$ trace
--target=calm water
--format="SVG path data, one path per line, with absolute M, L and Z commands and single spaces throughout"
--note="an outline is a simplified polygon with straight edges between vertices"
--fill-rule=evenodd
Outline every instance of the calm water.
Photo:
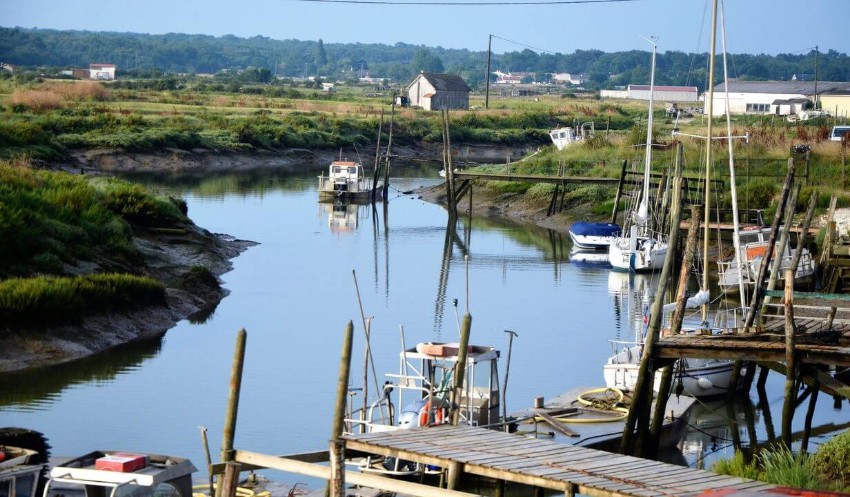
M 203 179 L 175 178 L 161 187 L 186 198 L 193 221 L 209 230 L 259 242 L 234 260 L 234 269 L 222 277 L 230 293 L 205 323 L 181 322 L 160 339 L 132 345 L 74 363 L 5 376 L 0 382 L 0 426 L 19 426 L 39 430 L 48 436 L 55 455 L 73 455 L 101 448 L 165 453 L 190 457 L 200 469 L 205 459 L 198 427 L 207 426 L 214 460 L 218 457 L 236 331 L 245 327 L 248 337 L 236 440 L 236 448 L 279 454 L 326 449 L 330 431 L 336 377 L 344 327 L 350 319 L 355 325 L 355 358 L 363 357 L 363 328 L 354 281 L 356 276 L 364 314 L 372 317 L 372 347 L 378 374 L 395 371 L 403 326 L 406 342 L 458 340 L 457 316 L 469 310 L 473 318 L 472 342 L 500 347 L 506 357 L 509 330 L 516 331 L 508 389 L 508 411 L 530 406 L 535 396 L 551 397 L 575 387 L 602 385 L 602 365 L 611 352 L 608 339 L 630 339 L 642 320 L 642 295 L 655 283 L 647 278 L 613 274 L 602 264 L 571 259 L 568 235 L 489 219 L 460 220 L 454 236 L 448 236 L 445 209 L 399 193 L 441 181 L 432 171 L 411 170 L 408 177 L 395 179 L 389 204 L 336 211 L 316 202 L 315 175 L 285 175 L 269 171 Z M 740 403 L 732 412 L 724 405 L 704 405 L 691 421 L 701 426 L 688 435 L 683 446 L 684 459 L 692 466 L 730 454 L 734 438 L 763 440 L 781 418 L 783 378 L 771 374 L 766 402 Z M 831 399 L 821 395 L 814 425 L 849 422 L 848 409 L 834 410 Z M 802 427 L 803 412 L 797 413 L 795 427 Z M 283 479 L 306 480 L 291 474 Z M 733 417 L 742 424 L 730 427 Z

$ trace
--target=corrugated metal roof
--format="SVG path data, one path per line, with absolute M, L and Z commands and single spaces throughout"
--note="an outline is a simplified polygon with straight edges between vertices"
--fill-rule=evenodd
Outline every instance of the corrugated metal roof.
M 656 85 L 653 90 L 656 92 L 668 91 L 669 92 L 688 92 L 697 93 L 697 87 L 693 86 L 662 86 Z M 649 91 L 651 85 L 628 85 L 628 90 L 633 91 Z
M 747 81 L 729 80 L 728 85 L 730 92 L 749 93 L 799 94 L 808 95 L 813 95 L 816 87 L 819 94 L 828 92 L 839 91 L 850 91 L 850 82 L 810 81 Z M 726 91 L 726 83 L 721 83 L 715 89 L 715 93 Z
M 451 74 L 435 73 L 421 73 L 420 75 L 430 83 L 436 90 L 449 91 L 472 91 L 471 89 L 460 76 Z

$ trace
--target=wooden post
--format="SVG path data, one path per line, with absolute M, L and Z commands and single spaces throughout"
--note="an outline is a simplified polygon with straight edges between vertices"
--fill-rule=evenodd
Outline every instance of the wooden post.
M 394 125 L 394 116 L 395 102 L 393 98 L 391 105 L 391 113 L 390 126 L 384 171 L 384 181 L 382 195 L 383 202 L 386 202 L 388 198 L 389 184 L 389 179 L 392 156 L 392 144 Z
M 384 109 L 381 107 L 381 115 L 379 125 L 377 141 L 375 158 L 373 175 L 372 190 L 370 194 L 371 202 L 375 204 L 377 192 L 377 183 L 379 175 L 381 161 L 380 159 L 381 137 L 384 114 Z
M 793 274 L 790 269 L 786 271 L 785 280 L 785 330 L 786 352 L 786 377 L 784 393 L 785 397 L 783 406 L 781 435 L 783 443 L 790 449 L 792 440 L 792 422 L 794 410 L 795 390 L 795 378 L 796 364 L 794 351 L 795 343 L 795 337 L 793 303 L 793 297 L 794 285 Z
M 224 476 L 219 490 L 216 494 L 217 497 L 236 497 L 238 485 L 239 476 L 241 468 L 241 464 L 229 461 L 225 463 Z
M 811 426 L 815 408 L 820 388 L 820 383 L 816 378 L 812 386 L 812 391 L 808 407 L 804 424 L 803 439 L 802 437 L 800 451 L 804 453 L 808 452 L 808 445 L 811 432 Z
M 328 483 L 331 497 L 345 497 L 345 458 L 344 454 L 345 450 L 345 442 L 341 439 L 337 438 L 331 440 L 329 444 L 330 479 Z
M 247 334 L 243 327 L 237 334 L 237 337 L 233 360 L 224 430 L 220 457 L 222 462 L 231 462 L 233 458 L 235 433 L 242 376 L 244 361 Z
M 785 249 L 789 242 L 789 235 L 793 217 L 796 207 L 796 202 L 803 184 L 798 183 L 793 190 L 787 203 L 784 216 L 784 223 L 779 240 L 774 251 L 777 255 L 773 260 L 768 280 L 767 290 L 775 290 L 777 282 L 780 278 L 781 267 L 783 260 L 782 254 L 785 254 Z M 770 302 L 771 297 L 765 296 L 761 311 L 762 316 L 766 311 L 766 307 Z
M 463 463 L 456 461 L 451 461 L 449 464 L 447 474 L 447 480 L 446 484 L 448 490 L 455 490 L 459 487 L 462 473 L 463 471 Z
M 345 445 L 341 437 L 343 433 L 344 425 L 352 350 L 353 334 L 353 324 L 350 320 L 345 327 L 341 356 L 339 365 L 336 398 L 331 437 L 329 448 L 330 456 L 331 478 L 328 482 L 325 493 L 335 497 L 344 497 L 344 451 Z
M 460 336 L 460 340 L 455 373 L 454 374 L 454 384 L 451 397 L 451 422 L 452 426 L 457 426 L 459 422 L 459 409 L 462 402 L 461 395 L 465 379 L 465 373 L 468 354 L 468 348 L 472 318 L 468 311 L 464 316 Z
M 800 260 L 802 257 L 802 251 L 805 245 L 811 223 L 817 204 L 819 193 L 818 191 L 813 191 L 811 195 L 809 204 L 803 224 L 798 238 L 798 242 L 789 267 L 796 273 Z
M 755 319 L 756 310 L 759 309 L 761 300 L 764 294 L 763 283 L 765 273 L 772 257 L 780 221 L 790 192 L 794 177 L 794 164 L 793 159 L 788 159 L 788 169 L 779 202 L 773 222 L 765 257 L 759 268 L 745 323 L 745 329 L 751 328 Z
M 623 432 L 620 448 L 620 454 L 632 454 L 634 447 L 634 435 L 636 428 L 639 434 L 648 431 L 650 409 L 655 368 L 654 363 L 655 346 L 660 332 L 664 296 L 671 272 L 675 257 L 675 250 L 669 248 L 666 253 L 657 291 L 652 304 L 649 321 L 649 326 L 640 365 L 632 404 L 633 408 L 629 412 Z M 681 173 L 675 179 L 672 219 L 681 219 Z M 675 247 L 678 242 L 680 222 L 672 222 L 668 240 L 668 247 Z
M 625 158 L 622 162 L 620 178 L 619 180 L 613 208 L 610 223 L 616 223 L 616 219 L 618 212 L 618 208 L 621 197 L 625 179 L 626 173 L 627 164 L 627 160 Z

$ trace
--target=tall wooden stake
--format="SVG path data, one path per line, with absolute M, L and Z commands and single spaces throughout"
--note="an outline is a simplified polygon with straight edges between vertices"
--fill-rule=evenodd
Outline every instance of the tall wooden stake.
M 384 118 L 384 111 L 382 107 L 381 112 L 381 117 L 379 123 L 378 135 L 377 140 L 376 150 L 373 175 L 372 190 L 370 195 L 372 203 L 375 203 L 377 192 L 377 184 L 381 163 L 380 156 L 382 127 Z
M 235 431 L 237 418 L 243 368 L 244 362 L 247 333 L 243 327 L 238 333 L 234 352 L 225 422 L 222 442 L 221 455 L 220 455 L 222 462 L 231 462 L 233 458 Z
M 625 158 L 622 162 L 620 178 L 618 184 L 616 195 L 611 217 L 610 223 L 616 223 L 617 214 L 625 179 L 626 173 L 627 164 L 627 160 Z
M 785 397 L 783 405 L 781 437 L 786 447 L 790 449 L 792 440 L 792 422 L 794 411 L 794 403 L 796 396 L 795 387 L 796 383 L 795 379 L 796 363 L 794 350 L 795 346 L 795 333 L 793 303 L 794 282 L 793 273 L 789 268 L 785 275 L 785 299 L 784 303 L 785 311 L 786 369 L 786 376 L 784 392 Z
M 345 329 L 337 382 L 336 399 L 331 437 L 329 445 L 331 474 L 331 478 L 326 489 L 326 494 L 330 493 L 334 497 L 345 497 L 344 486 L 344 442 L 340 439 L 343 433 L 351 362 L 353 335 L 353 323 L 349 320 Z

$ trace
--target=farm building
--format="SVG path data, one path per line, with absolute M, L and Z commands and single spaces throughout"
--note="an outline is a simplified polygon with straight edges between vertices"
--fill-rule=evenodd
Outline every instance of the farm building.
M 115 73 L 116 69 L 114 64 L 100 63 L 91 63 L 89 69 L 89 78 L 97 80 L 115 80 Z
M 713 115 L 722 115 L 725 109 L 727 88 L 728 87 L 730 114 L 754 114 L 787 116 L 798 114 L 814 102 L 816 92 L 821 102 L 821 108 L 832 113 L 837 110 L 845 115 L 850 107 L 850 83 L 845 82 L 811 81 L 745 81 L 729 80 L 728 85 L 721 83 L 714 90 Z
M 694 102 L 698 101 L 698 91 L 697 87 L 685 86 L 660 86 L 656 85 L 654 88 L 654 100 L 668 102 Z M 627 98 L 638 100 L 650 100 L 650 85 L 628 85 L 627 90 Z
M 422 72 L 407 86 L 407 91 L 410 105 L 420 107 L 426 110 L 459 109 L 465 110 L 469 108 L 469 95 L 471 88 L 458 75 L 446 74 L 426 73 Z

